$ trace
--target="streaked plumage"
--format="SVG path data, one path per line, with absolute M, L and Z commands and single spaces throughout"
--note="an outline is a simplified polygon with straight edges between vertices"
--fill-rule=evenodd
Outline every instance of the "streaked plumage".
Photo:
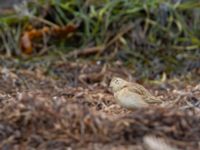
M 111 88 L 115 98 L 118 103 L 122 106 L 128 108 L 132 108 L 145 107 L 151 104 L 159 103 L 163 102 L 160 99 L 154 96 L 146 89 L 141 85 L 136 83 L 129 82 L 117 77 L 113 77 L 110 83 L 110 88 Z

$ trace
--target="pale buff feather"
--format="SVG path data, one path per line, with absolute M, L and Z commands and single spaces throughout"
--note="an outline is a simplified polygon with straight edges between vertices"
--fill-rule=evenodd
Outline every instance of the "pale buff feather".
M 148 106 L 150 104 L 159 103 L 163 102 L 160 99 L 154 96 L 146 89 L 141 85 L 136 83 L 128 82 L 120 78 L 115 77 L 111 80 L 110 85 L 110 87 L 112 90 L 114 94 L 114 96 L 117 102 L 122 106 L 127 108 L 144 107 Z

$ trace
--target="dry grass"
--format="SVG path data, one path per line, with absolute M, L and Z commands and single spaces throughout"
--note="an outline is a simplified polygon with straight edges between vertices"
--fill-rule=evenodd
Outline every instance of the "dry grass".
M 102 76 L 93 81 L 89 72 L 81 79 L 86 70 L 76 76 L 78 81 L 76 86 L 71 86 L 74 81 L 69 75 L 66 80 L 56 80 L 50 77 L 47 77 L 41 69 L 35 72 L 22 69 L 18 70 L 1 68 L 0 89 L 0 144 L 0 148 L 15 149 L 64 149 L 68 148 L 77 149 L 133 149 L 144 150 L 147 145 L 144 140 L 146 136 L 155 136 L 167 141 L 165 144 L 178 149 L 200 149 L 199 145 L 200 135 L 200 128 L 198 125 L 200 121 L 200 109 L 197 104 L 200 93 L 197 85 L 193 85 L 177 82 L 166 82 L 155 86 L 146 85 L 147 88 L 151 87 L 151 91 L 157 95 L 162 95 L 165 102 L 164 107 L 158 106 L 146 109 L 137 109 L 130 111 L 122 108 L 115 104 L 113 97 L 109 92 L 106 85 L 109 81 L 109 75 L 116 74 L 120 75 L 113 66 L 112 70 L 108 67 Z M 64 63 L 55 66 L 58 68 L 68 66 L 66 72 L 72 72 L 78 69 L 75 64 Z M 98 67 L 94 65 L 90 69 L 96 68 L 96 72 L 102 71 L 101 65 Z M 153 142 L 159 142 L 159 138 Z

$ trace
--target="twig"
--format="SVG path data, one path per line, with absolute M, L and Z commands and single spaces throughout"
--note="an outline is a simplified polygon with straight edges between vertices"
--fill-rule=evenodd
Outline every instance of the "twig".
M 82 50 L 75 50 L 68 54 L 67 56 L 68 58 L 73 57 L 82 56 L 86 56 L 90 55 L 95 54 L 101 51 L 106 47 L 102 46 L 95 46 L 97 47 L 86 48 Z

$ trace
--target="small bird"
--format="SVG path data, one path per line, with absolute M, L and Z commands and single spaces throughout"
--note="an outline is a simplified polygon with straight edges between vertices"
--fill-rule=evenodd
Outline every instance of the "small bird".
M 150 104 L 161 103 L 163 102 L 160 99 L 160 98 L 154 96 L 146 89 L 141 85 L 136 83 L 129 82 L 117 77 L 113 77 L 111 81 L 109 86 L 111 89 L 118 104 L 119 104 L 123 107 L 131 109 L 133 108 L 137 108 L 146 107 L 150 105 Z

